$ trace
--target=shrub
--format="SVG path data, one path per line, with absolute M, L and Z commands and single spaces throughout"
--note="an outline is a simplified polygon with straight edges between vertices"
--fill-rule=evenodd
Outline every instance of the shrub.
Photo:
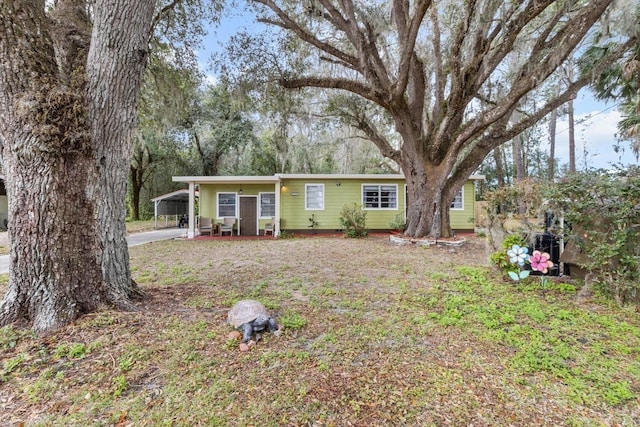
M 366 213 L 362 208 L 361 204 L 354 202 L 343 205 L 339 220 L 345 236 L 352 238 L 364 237 L 368 235 L 368 231 L 366 228 Z
M 506 236 L 502 244 L 502 250 L 494 252 L 490 256 L 490 262 L 498 267 L 502 272 L 507 273 L 513 270 L 513 265 L 510 261 L 507 252 L 513 245 L 517 245 L 522 247 L 526 247 L 527 245 L 526 239 L 521 235 L 517 234 L 511 234 Z
M 580 267 L 587 269 L 595 282 L 603 284 L 619 303 L 623 303 L 638 292 L 640 280 L 640 202 L 640 168 L 632 167 L 627 170 L 606 171 L 602 170 L 593 170 L 570 175 L 547 191 L 547 196 L 556 215 L 564 217 L 566 223 L 571 224 L 571 228 L 564 231 L 568 242 L 575 245 L 585 256 L 583 261 L 577 261 Z
M 390 228 L 393 230 L 400 232 L 404 231 L 405 227 L 406 227 L 405 216 L 404 212 L 403 212 L 396 214 L 393 220 L 389 223 Z

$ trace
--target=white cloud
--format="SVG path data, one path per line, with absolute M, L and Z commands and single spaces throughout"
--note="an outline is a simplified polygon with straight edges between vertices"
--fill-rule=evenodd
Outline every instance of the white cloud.
M 615 109 L 604 110 L 604 108 L 581 113 L 575 115 L 576 165 L 578 169 L 585 169 L 585 167 L 606 168 L 614 164 L 639 164 L 631 151 L 629 143 L 625 141 L 619 142 L 617 136 L 617 123 L 622 119 L 619 111 Z M 569 135 L 569 126 L 567 118 L 563 118 L 557 122 L 556 143 L 556 157 L 561 165 L 569 163 L 569 151 L 568 147 Z M 615 153 L 616 144 L 623 149 Z

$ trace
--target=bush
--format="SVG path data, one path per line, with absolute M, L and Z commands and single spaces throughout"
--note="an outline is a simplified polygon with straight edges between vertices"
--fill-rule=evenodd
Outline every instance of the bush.
M 507 254 L 507 250 L 511 249 L 513 245 L 517 245 L 522 247 L 526 247 L 527 245 L 526 239 L 522 236 L 518 234 L 512 234 L 507 236 L 506 236 L 502 244 L 502 250 L 494 252 L 490 256 L 490 262 L 498 267 L 502 272 L 507 273 L 514 269 L 514 265 L 510 261 L 509 257 Z
M 389 223 L 390 228 L 393 230 L 400 232 L 404 231 L 406 225 L 405 220 L 405 216 L 404 212 L 403 212 L 396 214 L 393 220 Z
M 362 208 L 361 204 L 354 202 L 353 203 L 345 204 L 342 208 L 339 220 L 345 236 L 352 238 L 364 237 L 368 235 L 368 231 L 366 228 L 366 213 Z
M 607 171 L 602 170 L 590 171 L 570 175 L 547 192 L 547 198 L 551 201 L 554 212 L 559 216 L 564 216 L 565 222 L 571 225 L 570 230 L 564 230 L 567 241 L 575 246 L 585 255 L 582 261 L 577 261 L 579 266 L 588 270 L 592 279 L 597 283 L 604 285 L 620 304 L 637 295 L 640 285 L 640 198 L 640 168 L 632 167 L 627 170 Z

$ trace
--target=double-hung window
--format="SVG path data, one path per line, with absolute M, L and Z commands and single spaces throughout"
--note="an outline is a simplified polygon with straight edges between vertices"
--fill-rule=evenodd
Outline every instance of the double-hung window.
M 362 205 L 367 209 L 397 209 L 398 197 L 398 190 L 397 185 L 384 185 L 364 184 L 362 187 Z
M 454 199 L 451 204 L 450 208 L 456 210 L 463 210 L 464 208 L 463 192 L 463 188 L 461 188 L 458 192 L 454 198 Z
M 324 210 L 324 184 L 305 184 L 305 210 Z
M 218 193 L 217 196 L 218 201 L 217 206 L 217 218 L 232 217 L 237 217 L 236 212 L 236 193 Z
M 260 193 L 260 212 L 259 216 L 262 218 L 268 218 L 275 217 L 275 193 Z

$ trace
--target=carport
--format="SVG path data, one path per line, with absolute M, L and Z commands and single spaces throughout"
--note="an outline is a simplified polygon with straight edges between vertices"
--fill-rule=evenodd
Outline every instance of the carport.
M 158 229 L 158 216 L 165 216 L 165 228 L 169 226 L 169 217 L 172 216 L 175 218 L 175 226 L 178 226 L 180 217 L 183 215 L 189 215 L 189 190 L 187 189 L 180 190 L 165 194 L 152 199 L 151 199 L 154 204 L 154 228 Z M 195 192 L 195 197 L 198 197 L 198 191 Z

